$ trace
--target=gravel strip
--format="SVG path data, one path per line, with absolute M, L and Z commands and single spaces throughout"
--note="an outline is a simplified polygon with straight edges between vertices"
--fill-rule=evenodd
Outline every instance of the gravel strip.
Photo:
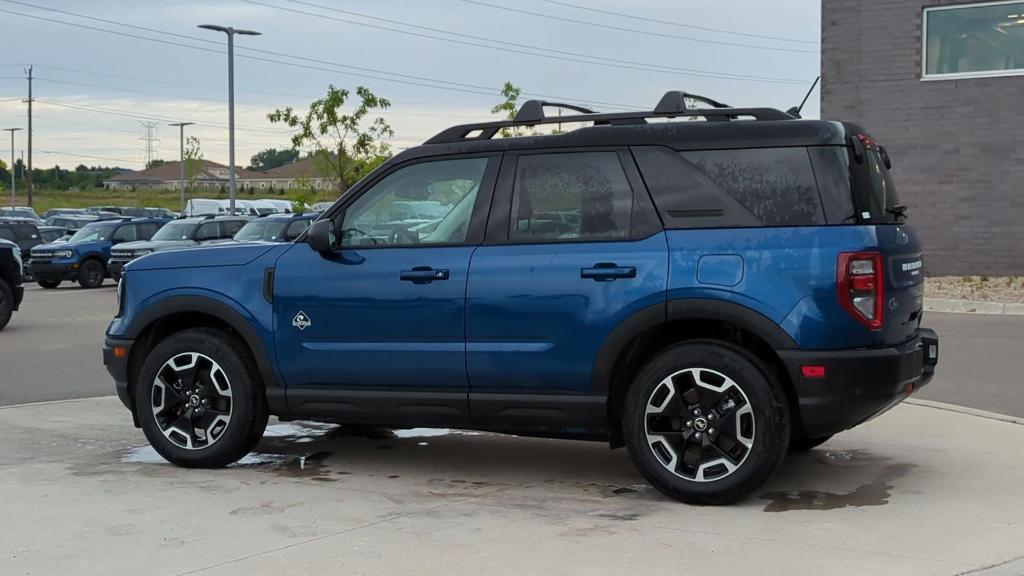
M 974 276 L 954 277 L 949 276 L 926 278 L 925 289 L 925 297 L 934 298 L 1011 303 L 1024 303 L 1024 277 L 1000 277 Z

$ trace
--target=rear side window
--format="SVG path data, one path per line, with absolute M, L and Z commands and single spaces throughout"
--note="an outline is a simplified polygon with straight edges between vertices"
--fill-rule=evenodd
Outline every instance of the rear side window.
M 137 235 L 140 240 L 149 240 L 156 232 L 159 228 L 160 225 L 153 223 L 140 224 L 138 230 Z
M 245 225 L 244 221 L 233 220 L 231 221 L 225 221 L 221 222 L 221 233 L 220 238 L 223 239 L 233 238 L 236 233 Z
M 220 230 L 220 226 L 218 222 L 208 222 L 201 225 L 198 229 L 195 235 L 195 240 L 202 241 L 219 238 Z
M 287 227 L 285 235 L 285 240 L 293 240 L 296 238 L 312 224 L 312 220 L 306 219 L 301 219 L 294 221 Z
M 629 238 L 633 205 L 633 193 L 616 152 L 586 152 L 576 153 L 525 155 L 518 158 L 512 205 L 512 214 L 509 238 L 514 241 L 599 240 Z
M 12 241 L 16 240 L 13 230 L 9 227 L 4 226 L 0 226 L 0 239 Z
M 742 206 L 763 226 L 770 227 L 821 225 L 825 223 L 814 175 L 806 148 L 796 147 L 792 148 L 769 148 L 730 150 L 685 151 L 681 153 L 686 160 L 698 169 L 719 188 L 720 194 L 727 196 Z
M 136 231 L 137 233 L 136 225 L 125 225 L 118 228 L 112 238 L 115 241 L 121 241 L 128 242 L 137 240 Z
M 893 208 L 900 204 L 895 186 L 886 163 L 887 153 L 872 140 L 864 136 L 859 139 L 860 145 L 855 142 L 849 153 L 850 171 L 854 202 L 861 222 L 868 224 L 892 224 L 900 222 L 900 218 Z M 858 153 L 863 153 L 859 162 L 857 158 Z

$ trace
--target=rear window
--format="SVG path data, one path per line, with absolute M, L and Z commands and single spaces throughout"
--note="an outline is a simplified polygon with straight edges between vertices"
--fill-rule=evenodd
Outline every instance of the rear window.
M 855 155 L 851 160 L 851 178 L 854 202 L 860 219 L 864 224 L 889 224 L 898 223 L 901 219 L 893 208 L 900 204 L 894 183 L 885 161 L 887 152 L 870 140 L 866 138 L 863 162 L 857 163 Z M 854 155 L 852 148 L 850 154 Z

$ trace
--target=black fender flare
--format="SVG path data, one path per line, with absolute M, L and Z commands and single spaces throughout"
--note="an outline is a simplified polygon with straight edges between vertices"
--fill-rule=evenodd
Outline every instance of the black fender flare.
M 623 352 L 638 336 L 663 324 L 680 320 L 716 320 L 730 323 L 759 336 L 775 350 L 797 349 L 797 344 L 778 324 L 762 314 L 748 307 L 727 301 L 706 299 L 676 299 L 650 306 L 635 313 L 620 323 L 605 340 L 592 367 L 591 379 L 592 391 L 597 394 L 609 394 L 613 388 L 612 373 L 616 363 Z
M 197 295 L 181 295 L 167 297 L 148 306 L 141 311 L 118 337 L 135 340 L 157 321 L 177 313 L 198 312 L 215 318 L 230 326 L 243 340 L 254 358 L 267 392 L 267 399 L 273 413 L 275 409 L 275 400 L 284 401 L 284 389 L 281 385 L 268 352 L 255 328 L 243 315 L 229 305 L 209 297 Z

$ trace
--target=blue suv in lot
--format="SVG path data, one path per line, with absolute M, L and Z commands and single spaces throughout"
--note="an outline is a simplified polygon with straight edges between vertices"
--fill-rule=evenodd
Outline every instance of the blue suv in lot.
M 770 477 L 790 450 L 806 450 L 881 413 L 930 381 L 937 361 L 938 337 L 922 327 L 923 253 L 894 188 L 886 149 L 852 123 L 806 120 L 769 108 L 733 108 L 680 92 L 669 92 L 653 111 L 599 114 L 575 107 L 577 116 L 545 116 L 546 102 L 528 101 L 513 121 L 456 126 L 398 155 L 345 194 L 293 243 L 236 245 L 147 255 L 127 265 L 119 290 L 119 310 L 107 330 L 103 356 L 121 398 L 155 449 L 169 461 L 185 467 L 220 467 L 240 459 L 260 441 L 269 416 L 397 427 L 446 426 L 550 437 L 598 440 L 624 447 L 653 486 L 685 503 L 728 503 L 747 497 Z M 590 125 L 557 135 L 496 138 L 505 129 L 559 123 Z M 394 206 L 425 201 L 443 208 L 428 222 L 395 220 Z M 706 121 L 650 122 L 668 118 Z
M 101 286 L 107 275 L 107 263 L 111 256 L 111 247 L 119 243 L 150 239 L 167 220 L 162 218 L 123 219 L 92 222 L 83 226 L 65 242 L 57 242 L 39 245 L 32 248 L 27 266 L 31 275 L 40 286 L 47 289 L 55 288 L 65 281 L 77 281 L 82 288 L 95 288 Z

